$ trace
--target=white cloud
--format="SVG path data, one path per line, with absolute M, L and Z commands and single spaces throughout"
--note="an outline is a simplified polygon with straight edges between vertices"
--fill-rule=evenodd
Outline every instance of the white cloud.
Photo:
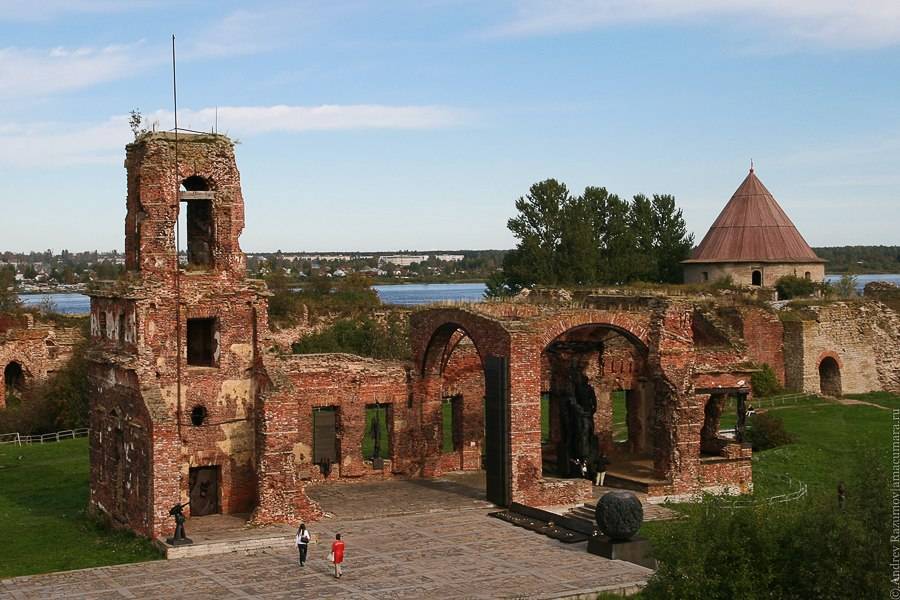
M 395 106 L 371 104 L 352 105 L 288 106 L 289 105 L 209 108 L 179 111 L 179 126 L 201 131 L 210 131 L 214 125 L 218 112 L 218 130 L 240 136 L 271 132 L 298 132 L 320 130 L 379 129 L 430 129 L 454 126 L 468 119 L 468 114 L 462 110 L 439 106 Z M 158 111 L 148 116 L 151 121 L 158 120 L 163 128 L 170 128 L 174 124 L 171 111 Z
M 47 50 L 20 49 L 13 47 L 0 49 L 0 98 L 17 98 L 43 95 L 79 89 L 128 76 L 145 65 L 138 51 L 142 44 L 108 46 L 101 48 L 84 47 L 78 48 L 67 48 L 59 47 Z
M 132 136 L 125 116 L 112 118 L 102 123 L 78 126 L 68 126 L 57 123 L 37 123 L 22 125 L 0 124 L 0 164 L 16 167 L 39 167 L 52 168 L 82 164 L 121 162 L 123 155 L 122 149 Z
M 300 132 L 320 130 L 389 129 L 428 129 L 450 127 L 466 120 L 466 113 L 452 108 L 431 106 L 340 105 L 306 106 L 283 106 L 219 107 L 218 112 L 219 131 L 240 137 L 273 132 Z M 124 147 L 132 138 L 127 115 L 113 117 L 102 123 L 77 125 L 56 123 L 0 124 L 0 165 L 19 167 L 56 167 L 97 163 L 112 164 L 121 162 Z M 215 120 L 216 108 L 179 111 L 179 127 L 209 132 Z M 147 115 L 147 123 L 159 122 L 158 129 L 170 129 L 173 123 L 171 112 L 161 110 Z
M 900 3 L 896 0 L 531 0 L 518 6 L 517 14 L 509 21 L 491 30 L 491 35 L 512 36 L 542 35 L 585 30 L 624 23 L 659 22 L 692 22 L 713 19 L 726 19 L 734 25 L 748 25 L 766 29 L 800 42 L 836 47 L 854 47 L 865 48 L 887 46 L 900 42 Z

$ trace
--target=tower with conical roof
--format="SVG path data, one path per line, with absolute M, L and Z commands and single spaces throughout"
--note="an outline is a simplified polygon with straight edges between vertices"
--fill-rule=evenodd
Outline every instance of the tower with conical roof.
M 815 254 L 775 199 L 759 179 L 751 166 L 750 172 L 738 188 L 689 259 L 684 262 L 684 283 L 703 283 L 730 277 L 737 285 L 772 286 L 782 276 L 793 275 L 819 282 L 824 280 L 824 261 Z

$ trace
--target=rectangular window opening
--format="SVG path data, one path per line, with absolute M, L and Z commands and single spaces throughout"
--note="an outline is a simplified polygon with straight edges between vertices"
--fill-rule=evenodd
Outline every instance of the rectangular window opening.
M 186 208 L 179 216 L 182 235 L 186 235 L 186 255 L 187 267 L 200 270 L 207 269 L 212 266 L 214 231 L 212 200 L 205 198 L 193 198 L 189 199 L 182 199 L 182 204 L 186 204 Z
M 193 366 L 204 366 L 211 367 L 217 365 L 218 346 L 217 333 L 217 318 L 189 318 L 187 322 L 187 364 Z

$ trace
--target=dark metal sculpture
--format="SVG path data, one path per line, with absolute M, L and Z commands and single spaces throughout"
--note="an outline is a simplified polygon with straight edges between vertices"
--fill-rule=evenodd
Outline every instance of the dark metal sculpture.
M 371 434 L 373 438 L 372 464 L 374 469 L 378 469 L 379 470 L 384 468 L 383 460 L 381 457 L 381 443 L 380 439 L 381 429 L 380 419 L 381 409 L 380 405 L 376 404 L 374 418 L 372 423 Z
M 371 434 L 374 442 L 373 444 L 372 459 L 380 458 L 381 453 L 380 440 L 380 407 L 376 405 L 373 422 L 372 420 Z
M 175 532 L 173 537 L 167 539 L 167 543 L 174 545 L 191 544 L 192 540 L 186 537 L 184 525 L 186 518 L 183 512 L 183 509 L 190 504 L 190 501 L 184 504 L 180 503 L 175 504 L 169 511 L 169 515 L 174 517 L 176 524 Z
M 595 519 L 600 530 L 614 541 L 628 541 L 638 533 L 643 521 L 643 509 L 640 501 L 633 493 L 625 491 L 618 491 L 605 494 L 597 503 L 595 513 Z

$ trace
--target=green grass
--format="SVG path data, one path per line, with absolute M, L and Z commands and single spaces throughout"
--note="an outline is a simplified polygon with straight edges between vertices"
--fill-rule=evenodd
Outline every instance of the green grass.
M 442 402 L 442 451 L 445 453 L 450 453 L 456 450 L 454 443 L 453 434 L 454 425 L 453 420 L 453 405 L 451 400 L 447 399 Z
M 613 424 L 613 441 L 624 441 L 628 439 L 627 417 L 626 394 L 625 390 L 611 391 L 611 397 L 613 408 L 613 414 L 612 418 Z
M 548 392 L 541 395 L 541 439 L 542 443 L 547 443 L 550 439 L 550 396 Z
M 87 438 L 48 444 L 20 447 L 11 445 L 0 445 L 0 537 L 4 548 L 0 555 L 0 577 L 7 577 L 157 559 L 160 555 L 150 542 L 126 532 L 108 530 L 94 522 L 85 513 L 88 500 L 89 468 Z
M 847 398 L 861 400 L 889 408 L 896 409 L 900 409 L 900 395 L 894 394 L 887 392 L 870 392 L 863 394 L 848 394 L 843 397 Z
M 375 418 L 376 412 L 376 408 L 367 406 L 365 412 L 366 421 L 361 449 L 364 459 L 371 459 L 374 446 L 374 438 L 372 435 L 372 424 Z M 380 457 L 386 459 L 390 459 L 390 452 L 388 431 L 387 424 L 387 413 L 389 409 L 387 406 L 382 406 L 378 411 L 380 430 L 379 434 L 380 442 Z
M 863 405 L 824 404 L 820 405 L 795 406 L 769 410 L 783 420 L 786 430 L 795 437 L 795 443 L 754 454 L 754 479 L 760 489 L 756 493 L 765 493 L 768 482 L 775 479 L 771 475 L 785 474 L 809 484 L 810 492 L 826 490 L 833 491 L 853 466 L 853 459 L 866 447 L 874 448 L 885 455 L 887 461 L 891 435 L 891 411 Z M 900 396 L 886 394 L 882 401 L 900 405 Z

